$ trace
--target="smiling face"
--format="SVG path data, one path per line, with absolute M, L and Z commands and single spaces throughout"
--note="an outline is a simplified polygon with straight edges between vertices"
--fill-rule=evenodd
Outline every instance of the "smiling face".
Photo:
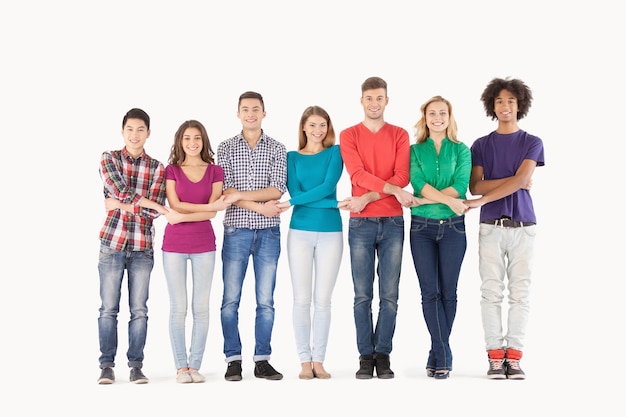
M 518 104 L 517 98 L 514 94 L 504 88 L 495 98 L 494 103 L 494 111 L 499 121 L 504 123 L 509 122 L 517 122 Z
M 432 139 L 445 137 L 449 122 L 449 110 L 447 104 L 440 101 L 429 103 L 425 111 L 426 124 L 429 130 L 429 134 Z
M 388 99 L 385 88 L 379 88 L 375 89 L 364 90 L 362 96 L 360 100 L 365 112 L 365 117 L 369 119 L 379 119 L 383 117 L 385 107 L 388 103 Z
M 202 135 L 200 129 L 194 127 L 190 127 L 184 130 L 182 141 L 182 148 L 185 153 L 186 157 L 199 156 L 203 148 L 203 140 Z
M 326 138 L 328 130 L 328 124 L 326 119 L 321 116 L 317 115 L 312 115 L 308 117 L 303 126 L 303 130 L 305 135 L 307 139 L 307 143 L 312 145 L 321 146 L 324 139 Z
M 247 130 L 261 130 L 262 121 L 266 114 L 260 100 L 255 98 L 245 98 L 240 101 L 237 117 L 242 121 L 242 127 Z
M 125 142 L 125 146 L 130 155 L 134 157 L 138 157 L 143 152 L 145 143 L 147 139 L 150 135 L 150 131 L 143 120 L 135 118 L 128 118 L 123 128 L 122 133 Z

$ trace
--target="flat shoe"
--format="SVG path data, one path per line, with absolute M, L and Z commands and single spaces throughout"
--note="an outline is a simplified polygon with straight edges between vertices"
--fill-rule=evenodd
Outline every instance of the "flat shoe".
M 189 374 L 191 378 L 193 383 L 204 383 L 206 380 L 207 379 L 203 376 L 205 375 L 200 374 L 198 370 L 192 370 L 194 371 L 189 371 Z
M 317 372 L 314 370 L 313 369 L 313 374 L 315 378 L 322 379 L 329 379 L 331 378 L 331 374 L 325 371 Z
M 314 374 L 312 371 L 306 372 L 304 371 L 299 374 L 299 379 L 308 380 L 312 379 L 314 378 Z

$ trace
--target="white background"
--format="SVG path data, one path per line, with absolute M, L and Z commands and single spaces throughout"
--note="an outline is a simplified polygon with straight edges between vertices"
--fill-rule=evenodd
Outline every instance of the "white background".
M 0 131 L 3 142 L 3 264 L 1 300 L 3 378 L 2 415 L 37 415 L 45 411 L 90 415 L 255 413 L 312 415 L 337 412 L 408 415 L 439 411 L 449 414 L 465 411 L 519 415 L 547 411 L 618 414 L 617 385 L 622 373 L 624 272 L 619 268 L 624 249 L 620 168 L 623 164 L 624 24 L 616 1 L 525 2 L 471 1 L 428 2 L 351 0 L 305 2 L 240 0 L 235 2 L 43 1 L 3 3 L 0 19 Z M 167 326 L 169 305 L 159 251 L 165 219 L 156 220 L 156 253 L 149 305 L 149 328 L 144 369 L 151 383 L 144 386 L 129 385 L 125 358 L 128 309 L 124 299 L 120 316 L 116 385 L 98 386 L 98 231 L 105 217 L 98 167 L 101 151 L 122 148 L 121 121 L 128 108 L 141 107 L 153 118 L 146 152 L 165 163 L 177 128 L 184 120 L 196 118 L 206 125 L 213 147 L 241 130 L 236 114 L 238 95 L 249 89 L 262 93 L 266 104 L 265 132 L 295 150 L 299 117 L 307 105 L 318 104 L 329 112 L 337 131 L 361 121 L 360 83 L 372 74 L 383 77 L 389 83 L 386 120 L 412 132 L 422 103 L 435 94 L 452 101 L 461 139 L 468 144 L 496 127 L 483 111 L 480 94 L 492 77 L 518 77 L 532 88 L 535 101 L 520 127 L 544 139 L 546 166 L 536 169 L 533 191 L 539 226 L 530 320 L 523 367 L 529 378 L 524 382 L 486 380 L 487 364 L 480 320 L 477 263 L 477 211 L 467 215 L 468 249 L 459 284 L 459 307 L 452 338 L 455 368 L 449 381 L 434 381 L 423 374 L 429 342 L 421 311 L 419 289 L 406 239 L 396 335 L 392 357 L 395 380 L 356 381 L 358 361 L 352 316 L 352 292 L 347 241 L 341 271 L 333 299 L 333 320 L 325 367 L 334 375 L 330 381 L 301 381 L 291 325 L 291 287 L 285 249 L 279 263 L 272 363 L 286 377 L 280 382 L 257 380 L 252 375 L 254 299 L 249 273 L 240 311 L 245 376 L 241 383 L 225 382 L 219 309 L 222 288 L 219 256 L 213 283 L 210 331 L 202 369 L 208 380 L 205 384 L 177 385 Z M 350 195 L 346 171 L 339 184 L 339 198 Z M 222 215 L 213 221 L 221 248 Z M 283 217 L 283 241 L 287 236 L 288 214 Z

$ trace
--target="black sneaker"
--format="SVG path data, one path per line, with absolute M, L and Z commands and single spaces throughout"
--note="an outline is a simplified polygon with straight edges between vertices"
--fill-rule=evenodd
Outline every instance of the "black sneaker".
M 148 379 L 143 373 L 141 369 L 137 367 L 132 367 L 130 370 L 130 376 L 129 378 L 130 382 L 137 384 L 144 384 L 148 383 Z
M 267 360 L 263 360 L 255 362 L 254 376 L 258 378 L 262 378 L 270 380 L 281 380 L 283 377 L 283 375 L 277 371 L 271 366 Z
M 377 377 L 380 379 L 390 379 L 394 378 L 395 374 L 390 368 L 390 360 L 389 355 L 383 354 L 375 354 L 375 365 Z
M 490 379 L 506 379 L 506 375 L 504 363 L 504 359 L 494 359 L 488 358 L 489 364 L 489 369 L 486 376 Z
M 242 360 L 234 360 L 228 363 L 227 370 L 225 374 L 225 380 L 230 381 L 242 381 Z
M 102 368 L 100 376 L 98 380 L 98 384 L 111 384 L 115 382 L 115 377 L 114 373 L 113 368 L 109 367 L 104 367 L 106 368 Z
M 520 368 L 519 364 L 520 360 L 505 359 L 505 368 L 506 378 L 511 379 L 516 379 L 521 380 L 525 379 L 525 375 L 524 371 Z
M 356 373 L 356 379 L 369 379 L 373 378 L 375 363 L 374 357 L 371 355 L 361 355 L 359 359 L 360 364 L 360 368 Z

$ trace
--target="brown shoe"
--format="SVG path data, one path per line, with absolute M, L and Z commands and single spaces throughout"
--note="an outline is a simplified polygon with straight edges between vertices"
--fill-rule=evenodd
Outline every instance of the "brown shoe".
M 314 362 L 313 369 L 313 374 L 315 378 L 323 379 L 327 379 L 331 378 L 331 374 L 327 372 L 324 368 L 322 363 L 320 362 Z
M 302 369 L 299 375 L 299 379 L 308 380 L 312 379 L 314 378 L 314 374 L 310 362 L 301 363 Z

